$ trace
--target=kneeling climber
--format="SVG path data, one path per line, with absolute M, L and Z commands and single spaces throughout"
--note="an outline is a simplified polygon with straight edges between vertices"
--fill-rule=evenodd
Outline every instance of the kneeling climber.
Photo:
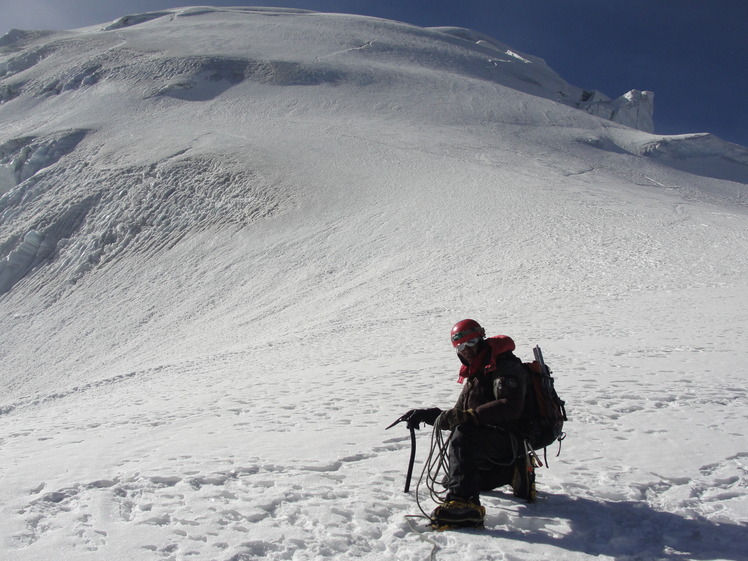
M 435 528 L 456 527 L 479 527 L 483 525 L 485 509 L 480 502 L 480 492 L 511 484 L 515 495 L 532 502 L 535 497 L 534 473 L 527 465 L 527 455 L 523 443 L 533 428 L 526 402 L 530 389 L 530 374 L 520 359 L 513 354 L 515 344 L 511 338 L 503 335 L 486 338 L 484 329 L 475 320 L 467 319 L 456 323 L 451 332 L 451 341 L 462 364 L 458 381 L 464 385 L 454 408 L 443 411 L 439 408 L 417 409 L 408 412 L 404 418 L 411 427 L 423 422 L 444 431 L 452 431 L 448 452 L 448 472 L 445 481 L 447 491 L 446 500 L 433 511 L 430 521 Z

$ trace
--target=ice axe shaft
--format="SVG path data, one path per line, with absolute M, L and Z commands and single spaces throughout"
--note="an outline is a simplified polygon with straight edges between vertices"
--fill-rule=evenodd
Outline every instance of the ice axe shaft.
M 405 486 L 404 493 L 408 493 L 410 488 L 410 484 L 414 465 L 416 450 L 416 444 L 415 429 L 411 426 L 410 430 L 411 450 L 407 473 Z
M 415 427 L 409 427 L 411 444 L 411 450 L 404 490 L 405 493 L 409 493 L 416 452 L 416 446 Z M 408 414 L 406 413 L 391 424 L 385 430 L 391 428 L 401 422 L 405 421 Z

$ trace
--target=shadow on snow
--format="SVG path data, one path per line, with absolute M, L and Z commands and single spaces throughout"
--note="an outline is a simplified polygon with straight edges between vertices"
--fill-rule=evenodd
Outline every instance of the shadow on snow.
M 489 534 L 509 540 L 538 544 L 543 543 L 567 550 L 593 555 L 604 555 L 619 560 L 637 559 L 642 560 L 697 560 L 718 559 L 740 561 L 744 559 L 747 545 L 748 525 L 714 522 L 702 517 L 686 518 L 681 515 L 655 510 L 645 502 L 593 500 L 562 495 L 544 494 L 540 502 L 520 510 L 520 520 L 515 522 L 516 528 L 487 530 Z M 564 520 L 572 529 L 565 534 L 556 537 L 553 527 Z M 490 507 L 486 525 L 491 526 Z

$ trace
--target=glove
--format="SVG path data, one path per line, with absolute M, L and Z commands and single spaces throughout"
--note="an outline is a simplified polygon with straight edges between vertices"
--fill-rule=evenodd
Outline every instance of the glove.
M 414 409 L 407 412 L 401 419 L 407 423 L 407 429 L 420 429 L 420 423 L 425 423 L 429 425 L 434 425 L 435 421 L 442 411 L 438 408 L 428 408 L 424 409 Z
M 453 430 L 457 425 L 469 424 L 478 425 L 478 421 L 473 409 L 465 410 L 457 408 L 451 409 L 441 413 L 435 422 L 437 427 L 441 430 Z

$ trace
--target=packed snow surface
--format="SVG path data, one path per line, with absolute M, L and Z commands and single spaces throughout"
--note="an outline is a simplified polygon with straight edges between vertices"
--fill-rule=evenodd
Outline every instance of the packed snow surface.
M 341 559 L 400 560 L 744 560 L 748 542 L 747 336 L 748 320 L 748 150 L 704 133 L 668 137 L 651 134 L 652 93 L 633 90 L 616 100 L 569 85 L 540 59 L 468 30 L 418 27 L 380 19 L 296 10 L 198 7 L 127 16 L 108 24 L 66 32 L 12 31 L 0 40 L 0 447 L 0 558 L 9 560 L 70 559 L 219 561 Z M 410 407 L 451 406 L 458 395 L 457 360 L 447 340 L 451 325 L 468 316 L 516 340 L 519 357 L 530 361 L 534 344 L 542 347 L 570 416 L 561 456 L 549 449 L 550 468 L 538 470 L 538 502 L 526 505 L 505 489 L 486 494 L 486 530 L 421 534 L 414 492 L 402 492 L 411 442 L 405 427 L 384 428 Z M 429 433 L 418 433 L 417 475 L 429 447 Z

